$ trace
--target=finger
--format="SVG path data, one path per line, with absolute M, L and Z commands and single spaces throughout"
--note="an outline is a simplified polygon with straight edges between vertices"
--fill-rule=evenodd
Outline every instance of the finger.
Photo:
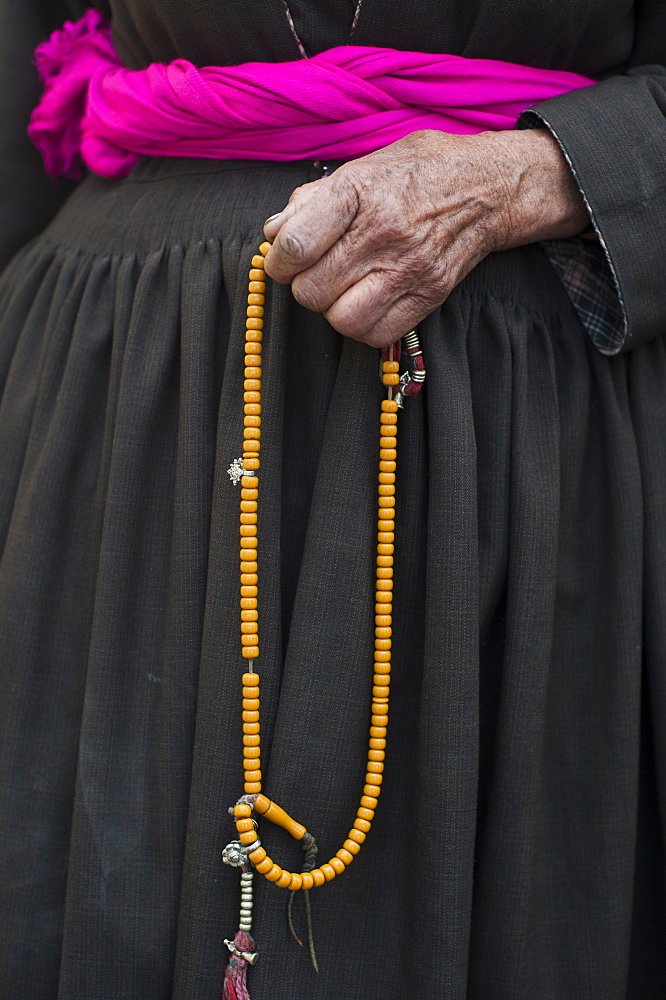
M 328 178 L 319 178 L 314 181 L 302 185 L 295 189 L 290 196 L 287 206 L 279 212 L 269 217 L 264 224 L 264 234 L 266 239 L 272 242 L 283 224 L 304 204 L 309 200 L 322 184 L 326 182 Z
M 425 296 L 418 291 L 396 287 L 390 275 L 374 272 L 347 290 L 324 315 L 334 328 L 343 335 L 376 347 L 386 347 L 411 330 L 445 300 L 447 294 L 441 289 L 438 295 L 432 294 Z
M 353 186 L 342 178 L 338 181 L 334 175 L 314 192 L 303 204 L 299 202 L 294 212 L 281 225 L 266 259 L 266 271 L 274 279 L 284 283 L 292 281 L 296 275 L 315 264 L 332 245 L 344 234 L 356 215 L 358 208 L 358 196 Z

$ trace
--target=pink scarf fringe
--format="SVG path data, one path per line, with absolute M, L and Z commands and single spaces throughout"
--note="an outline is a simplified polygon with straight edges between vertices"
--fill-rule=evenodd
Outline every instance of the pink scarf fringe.
M 505 62 L 342 45 L 308 59 L 282 63 L 249 63 L 238 66 L 198 68 L 183 58 L 134 72 L 123 67 L 112 43 L 110 28 L 99 11 L 89 10 L 78 22 L 68 22 L 36 50 L 35 61 L 46 90 L 28 125 L 30 138 L 42 154 L 48 174 L 79 178 L 84 165 L 105 178 L 125 176 L 143 155 L 267 160 L 348 159 L 369 153 L 419 129 L 436 129 L 459 135 L 514 128 L 521 112 L 539 102 L 580 87 L 592 85 L 595 81 L 573 73 L 532 68 Z

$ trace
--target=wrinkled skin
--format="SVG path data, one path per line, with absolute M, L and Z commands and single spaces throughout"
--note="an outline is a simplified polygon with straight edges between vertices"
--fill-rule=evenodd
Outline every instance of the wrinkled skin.
M 539 240 L 570 237 L 584 230 L 590 221 L 580 194 L 556 141 L 544 129 L 456 136 L 434 131 L 418 131 L 384 148 L 340 167 L 333 175 L 296 188 L 282 214 L 266 223 L 265 236 L 274 243 L 265 261 L 268 274 L 280 282 L 291 283 L 294 296 L 305 307 L 323 314 L 339 333 L 375 346 L 386 346 L 411 329 L 446 299 L 454 287 L 489 253 Z

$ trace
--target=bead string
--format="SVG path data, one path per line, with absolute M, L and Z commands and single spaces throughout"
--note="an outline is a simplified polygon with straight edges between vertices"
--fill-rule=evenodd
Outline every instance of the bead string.
M 288 830 L 296 839 L 302 840 L 308 831 L 262 793 L 260 754 L 260 675 L 252 669 L 259 654 L 258 609 L 257 518 L 259 483 L 261 423 L 261 360 L 266 282 L 264 259 L 272 244 L 265 241 L 253 257 L 249 277 L 245 348 L 243 475 L 241 479 L 240 523 L 240 594 L 242 655 L 248 662 L 242 681 L 244 795 L 233 809 L 241 849 L 257 871 L 282 888 L 307 890 L 330 881 L 345 870 L 359 852 L 371 827 L 382 784 L 388 719 L 391 661 L 395 486 L 398 400 L 392 398 L 395 386 L 400 385 L 399 362 L 394 360 L 392 348 L 382 366 L 382 381 L 388 388 L 389 398 L 382 401 L 380 417 L 374 671 L 366 779 L 355 820 L 343 845 L 329 861 L 308 872 L 285 871 L 269 857 L 257 837 L 253 811 Z

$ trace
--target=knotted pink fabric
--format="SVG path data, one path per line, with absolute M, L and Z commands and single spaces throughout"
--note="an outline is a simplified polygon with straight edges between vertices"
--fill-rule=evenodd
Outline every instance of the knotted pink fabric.
M 126 176 L 142 155 L 270 160 L 349 159 L 371 152 L 419 129 L 434 129 L 460 134 L 514 128 L 520 114 L 531 105 L 596 81 L 570 72 L 538 69 L 505 62 L 356 46 L 339 46 L 308 59 L 282 63 L 251 63 L 230 67 L 198 67 L 182 59 L 136 71 L 124 69 L 114 48 L 109 27 L 101 14 L 91 9 L 78 22 L 68 23 L 37 49 L 35 59 L 46 90 L 30 121 L 29 136 L 42 153 L 48 174 L 80 177 L 83 164 L 104 177 Z

